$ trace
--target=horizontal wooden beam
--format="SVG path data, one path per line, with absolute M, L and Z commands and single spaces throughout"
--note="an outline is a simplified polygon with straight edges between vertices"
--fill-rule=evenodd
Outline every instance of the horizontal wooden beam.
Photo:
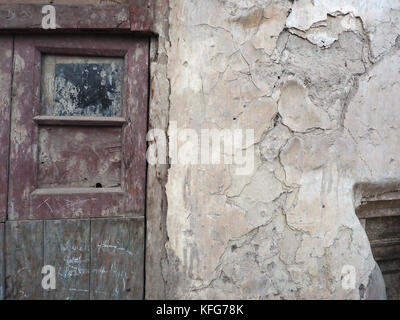
M 113 188 L 54 188 L 38 189 L 31 193 L 30 198 L 31 205 L 29 214 L 21 218 L 26 219 L 54 219 L 77 218 L 112 217 L 121 216 L 127 216 L 130 214 L 125 214 L 123 203 L 126 193 L 119 187 Z M 10 220 L 14 220 L 12 216 Z
M 371 247 L 382 247 L 389 246 L 400 245 L 400 238 L 390 238 L 388 239 L 384 239 L 372 240 L 370 241 Z
M 111 193 L 112 194 L 123 194 L 124 192 L 120 187 L 100 188 L 80 188 L 74 187 L 76 188 L 43 188 L 37 189 L 31 193 L 35 196 L 38 195 L 43 196 L 60 195 L 88 194 L 91 195 L 102 193 L 101 194 Z
M 77 116 L 37 116 L 33 118 L 35 122 L 42 125 L 69 125 L 74 126 L 72 125 L 99 126 L 121 126 L 126 123 L 125 118 L 119 117 L 111 117 Z
M 386 200 L 368 201 L 362 204 L 355 209 L 357 217 L 361 219 L 366 219 L 380 217 L 396 216 L 400 216 L 400 199 L 393 200 Z
M 42 29 L 42 19 L 47 14 L 42 13 L 43 4 L 0 4 L 0 31 L 44 31 L 52 33 L 63 31 L 65 32 L 78 30 L 85 31 L 141 32 L 152 33 L 152 19 L 151 6 L 146 4 L 144 0 L 134 0 L 130 5 L 66 5 L 52 4 L 56 12 L 56 29 Z

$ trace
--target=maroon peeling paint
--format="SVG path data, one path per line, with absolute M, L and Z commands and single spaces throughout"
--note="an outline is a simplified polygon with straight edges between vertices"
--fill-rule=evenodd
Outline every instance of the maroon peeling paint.
M 68 5 L 52 4 L 56 10 L 56 17 L 57 31 L 70 31 L 78 29 L 81 31 L 122 31 L 152 32 L 152 19 L 151 6 L 147 4 L 149 0 L 134 0 L 128 5 Z M 0 4 L 0 30 L 43 31 L 41 24 L 44 16 L 41 11 L 44 4 Z M 53 32 L 53 30 L 45 30 Z
M 82 36 L 65 36 L 61 38 L 49 36 L 38 36 L 32 37 L 16 36 L 15 41 L 15 64 L 13 88 L 15 94 L 13 99 L 11 129 L 10 159 L 9 220 L 77 218 L 113 216 L 144 216 L 145 198 L 146 148 L 148 77 L 148 39 L 119 36 L 111 38 Z M 121 190 L 110 188 L 104 191 L 73 188 L 69 190 L 43 189 L 38 188 L 38 135 L 40 122 L 36 121 L 40 108 L 40 78 L 41 54 L 61 53 L 65 54 L 125 57 L 123 108 L 123 116 L 126 122 L 122 123 L 121 182 Z M 51 119 L 46 119 L 46 125 L 51 125 Z M 78 203 L 84 203 L 83 207 L 79 207 Z M 101 140 L 101 127 L 98 135 Z M 103 125 L 108 119 L 102 119 Z M 54 125 L 60 125 L 57 119 Z M 66 202 L 71 206 L 67 209 Z M 114 121 L 111 125 L 116 126 Z
M 152 32 L 153 30 L 153 0 L 130 0 L 130 5 L 129 9 L 130 13 L 130 17 L 131 31 L 135 31 Z
M 132 212 L 122 212 L 122 205 L 127 194 L 118 188 L 96 189 L 90 191 L 87 189 L 81 191 L 77 190 L 65 190 L 68 188 L 64 188 L 57 192 L 57 189 L 39 189 L 35 192 L 31 193 L 30 200 L 29 215 L 22 217 L 25 219 L 44 219 L 77 218 L 100 217 L 132 216 Z M 69 191 L 76 191 L 76 193 L 71 192 Z
M 11 81 L 12 57 L 12 50 L 13 42 L 12 37 L 6 36 L 0 36 L 0 62 L 1 60 L 0 69 L 0 222 L 5 220 L 6 216 L 7 200 L 8 161 L 9 138 L 10 118 L 9 120 L 10 112 Z
M 121 128 L 109 127 L 65 126 L 60 126 L 40 126 L 39 133 L 38 155 L 39 160 L 38 169 L 38 178 L 37 185 L 42 188 L 59 188 L 63 187 L 88 188 L 93 187 L 102 188 L 119 187 L 121 182 Z

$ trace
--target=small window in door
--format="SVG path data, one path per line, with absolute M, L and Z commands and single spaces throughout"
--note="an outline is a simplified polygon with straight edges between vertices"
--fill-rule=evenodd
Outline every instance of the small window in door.
M 38 188 L 66 187 L 107 188 L 121 186 L 121 161 L 122 127 L 72 126 L 68 125 L 62 126 L 39 125 L 39 149 Z M 102 58 L 98 57 L 43 55 L 42 59 L 40 115 L 62 117 L 70 116 L 77 117 L 115 117 L 121 115 L 123 72 L 124 62 L 123 58 Z
M 143 38 L 75 36 L 51 37 L 46 36 L 28 37 L 20 36 L 15 41 L 15 55 L 25 62 L 25 68 L 15 68 L 13 86 L 25 89 L 17 90 L 12 105 L 11 128 L 10 141 L 10 159 L 14 159 L 10 168 L 9 203 L 9 216 L 11 220 L 144 216 L 146 167 L 147 96 L 148 76 L 148 40 Z M 19 134 L 22 127 L 24 134 Z
M 73 57 L 49 55 L 44 55 L 42 63 L 41 92 L 41 115 L 56 116 L 90 116 L 111 117 L 120 116 L 121 112 L 123 73 L 124 62 L 122 58 Z

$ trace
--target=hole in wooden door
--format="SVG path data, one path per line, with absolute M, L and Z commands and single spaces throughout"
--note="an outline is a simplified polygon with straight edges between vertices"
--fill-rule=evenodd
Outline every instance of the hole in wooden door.
M 39 142 L 38 147 L 39 151 L 38 184 L 39 188 L 88 188 L 94 186 L 108 188 L 121 186 L 122 129 L 117 127 L 111 127 L 59 126 L 44 125 L 39 127 Z

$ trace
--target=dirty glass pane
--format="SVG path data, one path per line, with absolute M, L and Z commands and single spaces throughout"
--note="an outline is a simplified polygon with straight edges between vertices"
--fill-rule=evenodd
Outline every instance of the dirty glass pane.
M 64 57 L 62 56 L 44 56 L 42 63 L 41 98 L 41 114 L 53 116 L 99 116 L 108 117 L 121 115 L 122 88 L 123 78 L 123 59 L 115 58 Z

